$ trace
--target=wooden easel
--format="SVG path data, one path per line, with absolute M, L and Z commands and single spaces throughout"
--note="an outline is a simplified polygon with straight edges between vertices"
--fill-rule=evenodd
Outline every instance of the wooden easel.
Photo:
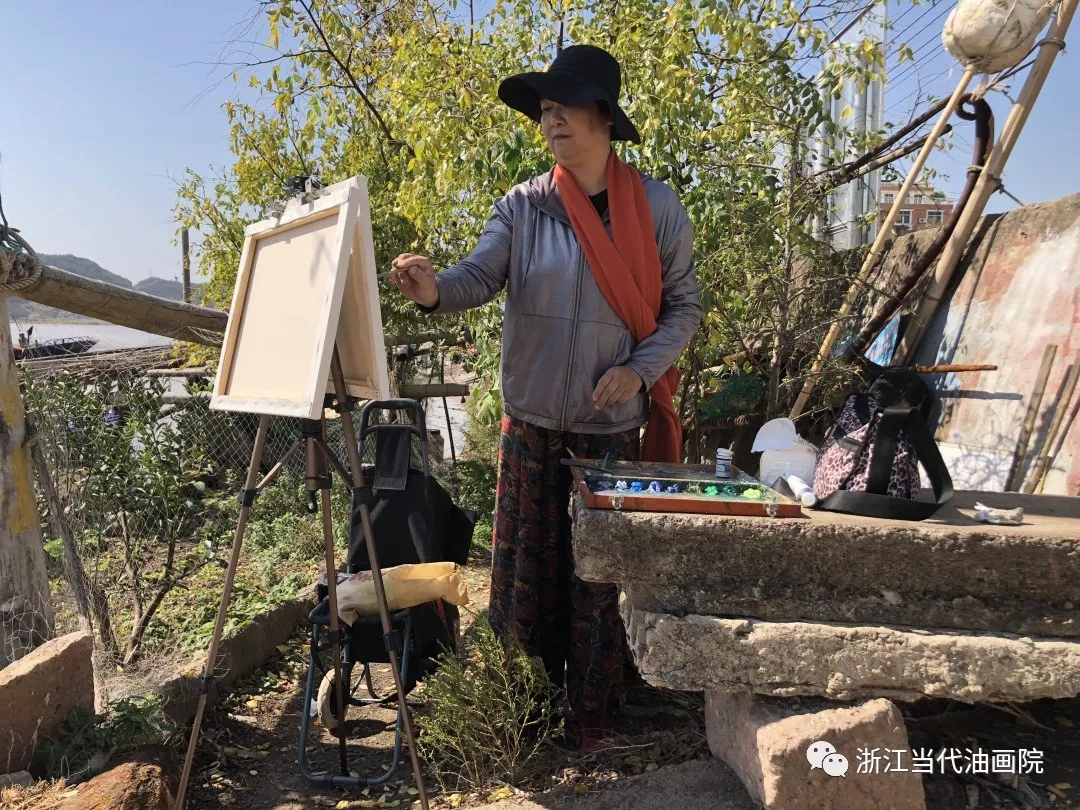
M 303 448 L 306 460 L 305 478 L 309 492 L 320 492 L 329 608 L 330 637 L 332 642 L 337 706 L 346 707 L 341 667 L 341 639 L 336 582 L 337 567 L 335 557 L 328 468 L 332 467 L 348 482 L 360 512 L 381 622 L 421 807 L 427 810 L 428 803 L 398 657 L 399 640 L 394 633 L 377 555 L 370 515 L 371 489 L 365 483 L 354 427 L 350 418 L 351 406 L 338 352 L 335 346 L 331 366 L 336 410 L 340 413 L 351 471 L 346 469 L 325 441 L 325 418 L 300 420 L 301 435 L 261 481 L 258 477 L 267 438 L 270 416 L 260 415 L 250 466 L 240 496 L 241 506 L 215 627 L 200 682 L 200 694 L 175 805 L 176 810 L 182 810 L 214 670 L 248 518 L 258 492 L 275 479 L 288 459 Z M 345 734 L 339 736 L 339 758 L 342 777 L 349 777 Z

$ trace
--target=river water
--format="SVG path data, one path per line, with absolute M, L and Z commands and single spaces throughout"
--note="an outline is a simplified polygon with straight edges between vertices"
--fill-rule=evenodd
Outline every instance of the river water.
M 56 339 L 90 336 L 98 341 L 91 351 L 103 351 L 168 345 L 172 342 L 170 338 L 152 334 L 113 324 L 78 323 L 70 324 L 33 324 L 29 322 L 20 322 L 19 326 L 24 330 L 33 325 L 32 341 L 43 342 Z M 10 327 L 13 342 L 17 344 L 19 328 L 13 322 Z

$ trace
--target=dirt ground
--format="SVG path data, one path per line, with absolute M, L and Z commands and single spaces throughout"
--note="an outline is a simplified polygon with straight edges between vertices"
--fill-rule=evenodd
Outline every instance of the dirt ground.
M 223 807 L 249 808 L 253 810 L 299 810 L 316 807 L 411 807 L 416 791 L 407 755 L 392 779 L 383 787 L 341 789 L 317 786 L 302 778 L 296 762 L 307 662 L 308 628 L 300 628 L 260 671 L 243 680 L 208 712 L 189 792 L 188 807 L 194 810 Z M 979 810 L 1080 807 L 1080 701 L 1049 701 L 1018 707 L 967 706 L 951 702 L 929 700 L 902 707 L 907 717 L 911 748 L 938 746 L 997 749 L 1035 748 L 1044 752 L 1043 772 L 1012 777 L 969 775 L 924 777 L 929 810 Z M 611 746 L 585 759 L 567 745 L 545 753 L 520 791 L 506 788 L 479 794 L 443 792 L 429 775 L 427 785 L 432 808 L 468 807 L 512 797 L 545 795 L 560 806 L 593 808 L 599 792 L 625 783 L 626 778 L 710 758 L 704 731 L 702 696 L 658 690 L 637 683 L 628 692 L 626 709 L 617 721 Z M 382 706 L 350 709 L 348 753 L 350 770 L 371 775 L 382 772 L 390 757 L 395 712 Z M 307 760 L 312 771 L 337 772 L 337 739 L 313 720 Z M 486 606 L 488 596 L 487 562 L 481 559 L 465 570 L 474 609 Z M 392 680 L 386 667 L 377 667 L 374 686 L 380 694 L 392 691 Z
M 409 807 L 416 793 L 407 753 L 393 779 L 382 787 L 339 789 L 314 785 L 303 778 L 298 769 L 297 754 L 308 656 L 308 630 L 301 627 L 259 672 L 241 681 L 209 711 L 204 724 L 188 796 L 188 808 L 240 807 L 255 810 L 298 810 L 315 807 Z M 668 692 L 637 684 L 628 691 L 626 711 L 617 724 L 610 748 L 584 759 L 568 746 L 554 749 L 535 765 L 535 775 L 523 786 L 530 792 L 553 789 L 568 793 L 585 792 L 604 782 L 658 770 L 661 766 L 707 758 L 702 697 Z M 350 770 L 368 775 L 380 774 L 391 759 L 395 711 L 381 707 L 351 708 L 349 716 L 348 757 Z M 313 720 L 308 749 L 308 766 L 314 771 L 338 772 L 337 738 Z M 442 793 L 433 779 L 425 780 L 433 807 L 465 807 L 520 794 L 507 788 L 481 794 Z M 465 570 L 473 608 L 486 606 L 488 599 L 488 562 L 481 560 Z M 392 679 L 386 667 L 376 666 L 374 684 L 380 695 L 393 690 Z M 473 617 L 463 614 L 465 627 Z

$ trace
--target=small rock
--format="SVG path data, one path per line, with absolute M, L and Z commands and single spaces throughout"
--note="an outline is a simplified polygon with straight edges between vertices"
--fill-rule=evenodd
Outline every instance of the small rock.
M 32 775 L 24 770 L 8 774 L 0 775 L 0 788 L 6 788 L 16 786 L 25 787 L 29 787 L 36 781 Z
M 74 706 L 92 713 L 94 706 L 94 692 L 92 659 L 93 637 L 84 631 L 52 639 L 19 660 L 0 670 L 0 691 L 3 695 L 4 710 L 0 713 L 0 735 L 6 768 L 23 769 L 30 766 L 35 745 L 42 737 L 55 737 L 62 722 Z
M 104 807 L 113 810 L 171 810 L 175 790 L 173 774 L 165 772 L 161 765 L 151 762 L 127 762 L 95 777 L 79 787 L 77 793 L 64 799 L 56 806 L 55 810 L 99 810 Z

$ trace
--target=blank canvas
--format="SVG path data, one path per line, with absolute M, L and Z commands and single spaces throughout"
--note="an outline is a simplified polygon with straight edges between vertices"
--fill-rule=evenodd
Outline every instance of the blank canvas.
M 336 337 L 349 395 L 369 399 L 388 397 L 388 382 L 366 184 L 362 178 L 354 178 L 327 188 L 324 195 L 309 204 L 291 200 L 281 217 L 256 223 L 248 227 L 211 406 L 216 409 L 318 419 L 322 412 Z

